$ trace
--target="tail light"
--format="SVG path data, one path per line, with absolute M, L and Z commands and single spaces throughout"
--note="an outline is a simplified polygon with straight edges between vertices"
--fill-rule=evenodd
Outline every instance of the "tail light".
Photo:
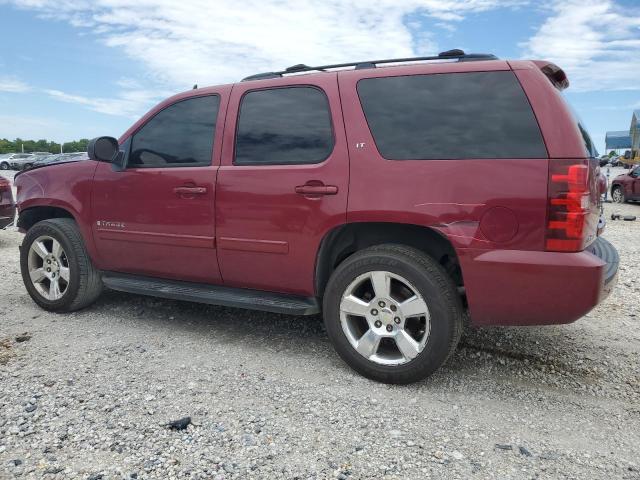
M 546 234 L 546 250 L 551 251 L 573 252 L 582 251 L 586 244 L 588 228 L 587 219 L 590 207 L 589 172 L 588 160 L 550 160 L 549 165 L 548 208 Z

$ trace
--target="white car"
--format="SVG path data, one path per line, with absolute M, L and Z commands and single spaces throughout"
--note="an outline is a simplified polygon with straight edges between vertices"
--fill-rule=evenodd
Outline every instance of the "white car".
M 3 156 L 0 156 L 0 170 L 10 170 L 12 161 L 20 159 L 26 159 L 34 156 L 30 153 L 15 153 L 13 154 L 7 154 Z

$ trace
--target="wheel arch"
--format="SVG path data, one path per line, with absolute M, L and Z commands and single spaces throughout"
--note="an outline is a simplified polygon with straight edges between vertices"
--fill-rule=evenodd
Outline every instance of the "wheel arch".
M 19 212 L 17 226 L 22 231 L 28 231 L 32 226 L 41 221 L 56 218 L 70 218 L 77 222 L 77 220 L 70 210 L 57 206 L 52 206 L 33 206 L 25 209 Z
M 317 252 L 314 284 L 317 297 L 322 297 L 330 276 L 337 266 L 354 253 L 365 248 L 382 244 L 400 244 L 414 247 L 430 256 L 446 269 L 458 287 L 463 287 L 463 279 L 458 256 L 451 242 L 441 233 L 431 228 L 414 224 L 379 222 L 354 222 L 340 225 L 335 227 L 325 235 L 321 242 Z

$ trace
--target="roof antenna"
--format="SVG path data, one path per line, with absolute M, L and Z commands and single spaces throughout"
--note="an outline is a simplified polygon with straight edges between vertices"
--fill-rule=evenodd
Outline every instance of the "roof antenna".
M 194 84 L 193 89 L 194 90 L 198 88 L 198 85 L 196 84 Z

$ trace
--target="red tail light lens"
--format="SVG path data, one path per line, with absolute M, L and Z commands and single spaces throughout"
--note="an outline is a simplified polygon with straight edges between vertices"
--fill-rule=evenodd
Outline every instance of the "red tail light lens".
M 589 213 L 590 201 L 588 160 L 550 160 L 548 195 L 549 200 L 548 207 L 546 238 L 546 250 L 552 251 L 575 252 L 583 250 L 585 246 L 587 226 L 587 217 Z

